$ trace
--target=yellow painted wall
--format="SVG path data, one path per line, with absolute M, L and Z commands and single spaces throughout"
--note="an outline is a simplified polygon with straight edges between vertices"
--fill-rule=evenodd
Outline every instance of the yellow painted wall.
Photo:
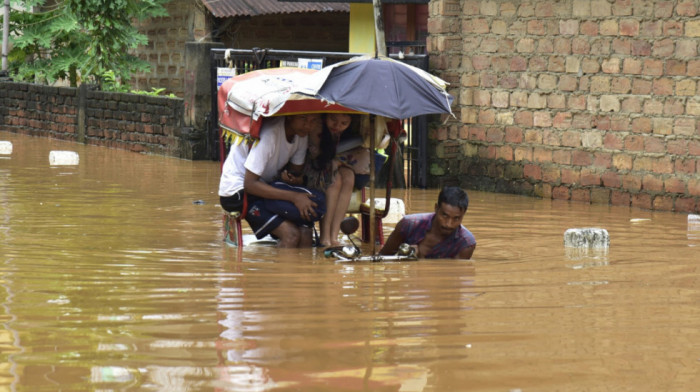
M 375 50 L 375 32 L 373 6 L 372 4 L 356 3 L 350 3 L 350 18 L 349 47 L 348 52 L 353 53 L 357 53 L 374 54 Z

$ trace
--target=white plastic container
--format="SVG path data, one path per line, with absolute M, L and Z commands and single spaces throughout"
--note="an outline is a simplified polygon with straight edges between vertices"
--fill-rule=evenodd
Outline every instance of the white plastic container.
M 50 152 L 49 157 L 49 161 L 51 166 L 58 165 L 79 165 L 79 156 L 76 152 L 70 151 L 65 151 L 55 150 Z
M 405 210 L 405 206 L 403 200 L 396 198 L 391 198 L 390 201 L 389 211 L 387 215 L 383 220 L 383 222 L 390 223 L 398 223 L 406 214 Z M 375 209 L 384 210 L 386 198 L 375 198 Z M 365 203 L 369 204 L 369 198 Z
M 565 247 L 582 248 L 605 248 L 609 247 L 610 240 L 607 230 L 600 228 L 574 228 L 566 230 L 564 234 L 564 243 Z
M 0 155 L 8 155 L 12 154 L 13 148 L 13 144 L 9 141 L 0 141 Z

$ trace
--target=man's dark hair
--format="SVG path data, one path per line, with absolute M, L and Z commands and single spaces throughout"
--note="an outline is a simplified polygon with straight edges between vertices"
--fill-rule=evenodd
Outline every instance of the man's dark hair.
M 438 197 L 438 206 L 443 203 L 444 203 L 460 208 L 466 212 L 467 208 L 468 208 L 469 200 L 466 192 L 460 188 L 451 186 L 445 186 L 441 191 Z

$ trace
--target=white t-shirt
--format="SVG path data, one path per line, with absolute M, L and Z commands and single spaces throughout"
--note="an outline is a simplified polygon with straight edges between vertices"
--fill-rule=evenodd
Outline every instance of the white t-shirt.
M 284 117 L 265 118 L 260 131 L 260 141 L 250 149 L 246 142 L 242 142 L 236 145 L 232 145 L 223 166 L 219 189 L 219 196 L 231 196 L 243 188 L 246 169 L 258 175 L 266 182 L 271 182 L 288 162 L 299 165 L 304 163 L 308 141 L 308 137 L 300 137 L 295 135 L 291 143 L 287 142 L 284 126 Z

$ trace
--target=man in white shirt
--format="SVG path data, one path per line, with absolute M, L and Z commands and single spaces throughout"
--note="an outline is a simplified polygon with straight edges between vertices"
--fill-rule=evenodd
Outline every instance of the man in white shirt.
M 247 195 L 248 203 L 245 217 L 258 239 L 270 234 L 279 239 L 278 247 L 305 247 L 312 246 L 312 227 L 287 220 L 283 216 L 273 213 L 266 208 L 264 200 L 269 199 L 288 201 L 294 204 L 302 218 L 307 221 L 311 221 L 315 214 L 314 209 L 317 205 L 311 194 L 287 190 L 274 187 L 269 184 L 277 177 L 289 184 L 300 184 L 304 181 L 302 172 L 307 146 L 307 137 L 310 131 L 322 125 L 319 113 L 279 117 L 265 118 L 260 131 L 260 141 L 251 146 L 244 142 L 232 146 L 223 166 L 219 189 L 219 194 L 222 207 L 228 211 L 240 211 L 243 205 L 243 189 Z

